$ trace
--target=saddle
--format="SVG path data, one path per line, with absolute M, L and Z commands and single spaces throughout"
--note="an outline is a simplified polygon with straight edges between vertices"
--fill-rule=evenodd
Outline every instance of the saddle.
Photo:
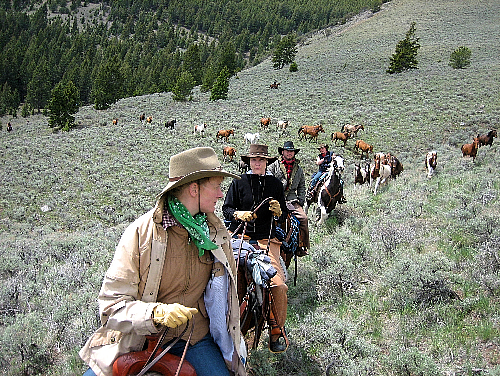
M 161 352 L 161 348 L 157 350 L 158 337 L 152 336 L 147 336 L 148 346 L 146 350 L 127 353 L 122 355 L 116 359 L 113 365 L 113 376 L 126 376 L 139 374 L 153 354 L 156 358 Z M 172 376 L 176 375 L 181 376 L 197 376 L 194 368 L 188 361 L 184 359 L 178 374 L 176 373 L 181 362 L 181 358 L 171 353 L 167 353 L 151 367 L 149 371 L 158 373 L 164 376 Z
M 314 187 L 310 188 L 308 192 L 306 194 L 306 200 L 310 201 L 311 200 L 315 197 L 318 192 L 319 187 L 323 184 L 328 174 L 328 172 L 323 172 Z

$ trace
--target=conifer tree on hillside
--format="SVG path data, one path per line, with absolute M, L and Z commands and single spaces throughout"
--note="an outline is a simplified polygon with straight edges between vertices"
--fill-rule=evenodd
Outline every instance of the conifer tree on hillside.
M 94 99 L 95 108 L 99 110 L 108 108 L 112 104 L 122 97 L 123 90 L 125 83 L 125 81 L 121 71 L 121 65 L 117 55 L 113 55 L 96 68 L 95 78 L 93 84 L 92 95 Z
M 51 93 L 51 97 L 47 107 L 50 112 L 49 117 L 49 126 L 52 128 L 60 128 L 66 131 L 70 130 L 74 125 L 75 118 L 73 115 L 78 111 L 79 91 L 72 81 L 65 82 L 60 81 L 54 88 Z
M 36 67 L 31 80 L 28 84 L 27 89 L 27 93 L 26 102 L 30 104 L 32 108 L 36 109 L 39 111 L 45 107 L 49 99 L 49 95 L 51 90 L 51 84 L 49 80 L 49 71 L 47 61 L 44 56 L 41 60 Z
M 225 67 L 220 73 L 211 89 L 211 95 L 210 100 L 214 101 L 220 99 L 227 99 L 228 92 L 229 88 L 229 81 L 230 77 L 229 68 Z
M 419 38 L 415 37 L 416 22 L 413 22 L 408 30 L 405 38 L 397 43 L 395 52 L 390 59 L 390 65 L 388 69 L 387 68 L 387 73 L 393 74 L 394 73 L 399 73 L 406 70 L 418 68 L 417 52 L 420 47 Z
M 179 101 L 184 101 L 192 94 L 192 90 L 195 85 L 195 81 L 193 77 L 190 72 L 184 71 L 186 72 L 182 72 L 172 90 L 172 96 L 174 100 Z
M 277 44 L 274 50 L 272 58 L 273 66 L 276 69 L 282 69 L 285 65 L 290 64 L 294 62 L 297 51 L 296 46 L 296 39 L 295 34 L 289 34 L 281 39 Z

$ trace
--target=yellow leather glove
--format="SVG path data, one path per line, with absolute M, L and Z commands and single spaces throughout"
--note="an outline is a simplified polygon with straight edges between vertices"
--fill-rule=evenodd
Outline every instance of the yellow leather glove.
M 274 216 L 279 217 L 280 217 L 282 213 L 280 205 L 278 201 L 276 200 L 271 200 L 269 203 L 269 209 L 273 214 Z
M 162 303 L 155 307 L 153 311 L 153 320 L 155 324 L 169 327 L 174 328 L 186 323 L 190 319 L 199 311 L 195 308 L 189 308 L 177 303 L 169 304 L 164 304 Z
M 239 220 L 246 221 L 250 221 L 256 218 L 257 218 L 257 216 L 256 214 L 251 212 L 252 211 L 235 211 L 234 214 L 234 218 Z

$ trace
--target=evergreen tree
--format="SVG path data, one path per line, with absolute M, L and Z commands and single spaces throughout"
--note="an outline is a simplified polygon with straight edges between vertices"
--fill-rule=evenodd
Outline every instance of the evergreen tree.
M 220 99 L 227 99 L 228 92 L 229 88 L 229 81 L 230 77 L 229 68 L 225 67 L 219 74 L 215 82 L 212 87 L 210 100 L 214 101 Z
M 78 111 L 79 94 L 78 90 L 72 81 L 65 82 L 60 81 L 53 89 L 51 93 L 51 97 L 48 104 L 48 110 L 50 111 L 49 118 L 49 126 L 52 128 L 60 128 L 66 131 L 73 127 L 75 118 L 72 115 Z
M 92 93 L 94 100 L 95 108 L 99 110 L 108 108 L 112 104 L 122 97 L 122 91 L 125 81 L 121 71 L 121 65 L 117 55 L 115 54 L 104 61 L 97 69 L 93 85 Z
M 276 69 L 282 69 L 285 65 L 290 64 L 294 62 L 297 51 L 296 46 L 296 41 L 295 34 L 289 34 L 284 37 L 277 43 L 272 56 L 273 67 Z
M 192 43 L 188 48 L 184 56 L 184 60 L 183 67 L 184 71 L 189 72 L 194 80 L 196 85 L 200 85 L 202 82 L 202 64 L 198 45 L 196 43 Z
M 195 86 L 195 81 L 191 73 L 185 71 L 182 72 L 177 81 L 176 84 L 172 90 L 173 99 L 177 101 L 185 101 L 188 96 L 191 96 L 193 87 Z
M 39 113 L 41 108 L 45 108 L 48 100 L 51 87 L 50 88 L 49 72 L 46 58 L 42 58 L 34 70 L 32 78 L 27 87 L 27 93 L 26 102 L 30 104 L 32 108 L 36 109 Z
M 410 28 L 406 34 L 406 38 L 398 42 L 395 52 L 390 59 L 390 65 L 388 69 L 387 68 L 387 73 L 393 74 L 394 73 L 399 73 L 405 70 L 413 69 L 417 69 L 418 63 L 416 56 L 419 48 L 420 49 L 419 38 L 415 37 L 415 22 L 413 22 L 410 27 Z

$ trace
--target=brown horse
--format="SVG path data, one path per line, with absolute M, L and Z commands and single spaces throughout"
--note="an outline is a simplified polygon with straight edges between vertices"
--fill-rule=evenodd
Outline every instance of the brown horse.
M 311 126 L 305 125 L 300 127 L 298 131 L 299 139 L 303 136 L 305 140 L 306 139 L 308 134 L 310 136 L 310 140 L 315 139 L 317 143 L 317 139 L 318 135 L 321 132 L 325 133 L 325 131 L 320 123 L 319 125 Z

